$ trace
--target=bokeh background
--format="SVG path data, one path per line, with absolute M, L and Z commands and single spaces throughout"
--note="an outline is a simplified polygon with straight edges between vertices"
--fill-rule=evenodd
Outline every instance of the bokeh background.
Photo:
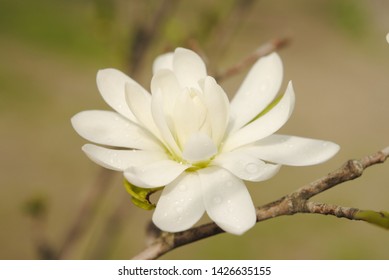
M 120 69 L 138 80 L 145 88 L 149 87 L 152 60 L 157 55 L 178 46 L 190 46 L 202 51 L 208 59 L 209 68 L 215 73 L 229 67 L 263 44 L 277 38 L 290 38 L 290 44 L 279 51 L 284 63 L 286 83 L 292 79 L 297 96 L 295 111 L 288 123 L 281 129 L 280 133 L 330 140 L 340 144 L 341 150 L 333 159 L 319 166 L 307 167 L 283 167 L 279 175 L 266 182 L 248 185 L 256 205 L 262 205 L 286 194 L 336 168 L 349 158 L 358 158 L 389 145 L 389 45 L 384 38 L 389 31 L 389 0 L 345 0 L 243 1 L 225 0 L 209 1 L 43 0 L 0 0 L 0 259 L 29 259 L 59 257 L 73 259 L 128 259 L 144 248 L 146 243 L 145 229 L 153 213 L 134 207 L 123 186 L 121 174 L 106 172 L 86 158 L 79 148 L 86 142 L 75 133 L 70 124 L 70 118 L 79 111 L 90 109 L 109 109 L 100 97 L 95 84 L 95 76 L 98 69 L 112 67 Z M 223 234 L 177 249 L 162 257 L 166 259 L 389 259 L 389 232 L 369 224 L 326 216 L 304 214 L 278 218 L 260 223 L 242 237 Z M 360 179 L 340 185 L 318 196 L 314 200 L 364 209 L 389 210 L 389 168 L 388 163 L 368 169 Z M 232 97 L 247 71 L 223 82 L 222 86 Z

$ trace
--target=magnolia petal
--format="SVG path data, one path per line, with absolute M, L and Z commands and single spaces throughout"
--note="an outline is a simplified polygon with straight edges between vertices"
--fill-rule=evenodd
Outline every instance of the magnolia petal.
M 339 145 L 332 142 L 293 136 L 274 134 L 247 147 L 243 147 L 242 150 L 264 160 L 284 165 L 299 166 L 304 166 L 318 164 L 327 160 L 334 156 L 340 149 Z
M 163 109 L 165 113 L 170 114 L 173 110 L 177 99 L 181 93 L 181 88 L 179 83 L 174 73 L 170 70 L 166 69 L 162 69 L 155 74 L 152 79 L 151 84 L 151 91 L 154 95 L 157 92 L 161 92 L 163 96 Z
M 154 60 L 152 68 L 153 74 L 154 76 L 159 70 L 164 69 L 174 70 L 173 69 L 173 52 L 168 52 L 170 53 L 166 53 L 159 56 Z
M 240 128 L 250 121 L 268 106 L 277 94 L 282 83 L 283 73 L 283 68 L 281 59 L 275 52 L 258 60 L 251 69 L 231 102 L 231 116 L 233 120 L 231 129 L 232 131 Z
M 189 138 L 184 147 L 182 157 L 186 160 L 193 163 L 203 161 L 205 161 L 209 159 L 217 153 L 217 148 L 208 135 L 204 133 L 199 132 L 197 133 L 193 133 Z
M 270 164 L 266 163 L 250 154 L 238 150 L 230 152 L 219 155 L 213 160 L 212 164 L 225 168 L 239 178 L 244 180 L 257 182 L 266 180 L 270 178 L 276 174 L 279 170 L 281 166 L 280 165 Z
M 229 151 L 244 145 L 252 143 L 268 136 L 272 134 L 282 127 L 289 118 L 293 110 L 295 101 L 295 97 L 293 88 L 291 82 L 290 82 L 284 95 L 281 99 L 270 111 L 266 113 L 262 116 L 250 123 L 229 136 L 226 141 L 224 147 L 224 151 Z
M 253 227 L 256 221 L 256 211 L 250 196 L 246 187 L 242 181 L 223 168 L 215 167 L 209 167 L 197 171 L 200 177 L 203 199 L 206 211 L 212 220 L 225 231 L 231 233 L 239 235 Z
M 218 85 L 214 78 L 208 76 L 204 81 L 204 87 L 202 96 L 204 100 L 203 101 L 207 108 L 207 116 L 209 120 L 211 126 L 212 136 L 213 141 L 217 146 L 221 142 L 224 136 L 228 122 L 229 114 L 229 101 L 227 96 L 223 89 Z
M 100 165 L 106 168 L 118 171 L 122 171 L 133 166 L 138 166 L 152 163 L 156 161 L 167 159 L 166 153 L 162 152 L 153 151 L 131 150 L 118 150 L 110 149 L 95 145 L 91 144 L 87 144 L 82 147 L 82 149 L 91 160 Z
M 164 188 L 152 218 L 155 225 L 163 231 L 172 232 L 179 232 L 191 228 L 201 217 L 204 214 L 205 210 L 202 197 L 199 178 L 197 174 L 192 172 L 193 173 L 183 173 L 179 177 Z
M 184 146 L 190 136 L 194 133 L 201 131 L 206 119 L 207 115 L 207 110 L 205 106 L 202 102 L 199 96 L 199 91 L 192 89 L 185 89 L 177 98 L 172 113 L 172 119 L 174 126 L 175 134 L 179 144 L 181 148 Z
M 137 121 L 130 109 L 126 104 L 125 95 L 125 84 L 128 83 L 132 84 L 143 89 L 138 83 L 120 71 L 116 69 L 109 68 L 98 71 L 97 76 L 97 84 L 99 91 L 106 103 L 123 116 L 135 122 L 136 123 Z
M 154 121 L 160 132 L 162 137 L 171 153 L 178 157 L 181 157 L 181 150 L 180 150 L 169 126 L 167 121 L 167 117 L 163 109 L 164 99 L 162 94 L 160 90 L 153 92 L 151 103 L 151 110 Z
M 199 55 L 192 51 L 187 49 L 181 48 L 177 48 L 174 53 L 173 62 L 173 70 L 177 77 L 179 82 L 182 87 L 191 87 L 198 88 L 198 81 L 206 77 L 206 67 L 203 61 Z
M 174 180 L 185 170 L 191 166 L 187 165 L 184 165 L 168 159 L 165 160 L 157 161 L 146 165 L 134 167 L 129 168 L 124 171 L 124 175 L 129 182 L 139 187 L 148 188 L 152 188 L 166 186 Z
M 151 95 L 147 91 L 143 90 L 134 84 L 126 83 L 125 88 L 125 95 L 127 104 L 137 119 L 138 123 L 142 124 L 146 128 L 152 133 L 160 139 L 161 139 L 160 134 L 156 126 L 152 117 L 151 110 Z
M 104 145 L 145 150 L 162 150 L 163 148 L 155 137 L 142 128 L 115 112 L 95 110 L 81 112 L 72 117 L 71 121 L 74 128 L 79 135 L 92 142 Z

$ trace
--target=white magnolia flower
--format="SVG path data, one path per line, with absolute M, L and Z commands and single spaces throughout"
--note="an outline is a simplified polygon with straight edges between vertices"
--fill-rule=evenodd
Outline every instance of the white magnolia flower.
M 160 229 L 171 232 L 183 231 L 193 226 L 205 212 L 221 229 L 234 234 L 242 234 L 256 223 L 255 208 L 243 180 L 256 182 L 268 179 L 277 173 L 282 165 L 300 166 L 318 164 L 330 158 L 339 150 L 339 146 L 331 142 L 274 134 L 288 119 L 293 110 L 295 97 L 291 82 L 288 86 L 284 95 L 276 97 L 281 85 L 283 73 L 282 63 L 278 55 L 274 53 L 257 61 L 230 103 L 224 91 L 213 78 L 207 75 L 205 64 L 199 56 L 190 50 L 179 48 L 174 51 L 160 56 L 154 61 L 151 94 L 136 82 L 118 70 L 112 69 L 100 70 L 97 75 L 97 86 L 103 98 L 116 112 L 99 110 L 83 111 L 72 117 L 72 124 L 80 135 L 90 141 L 110 148 L 89 144 L 84 145 L 82 149 L 93 161 L 107 168 L 124 172 L 125 178 L 134 185 L 145 188 L 165 187 L 157 204 L 152 220 Z

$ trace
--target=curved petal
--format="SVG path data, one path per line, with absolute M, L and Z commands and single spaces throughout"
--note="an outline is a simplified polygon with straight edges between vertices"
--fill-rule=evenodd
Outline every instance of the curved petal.
M 204 87 L 202 97 L 203 101 L 207 108 L 207 116 L 211 125 L 212 139 L 217 146 L 223 139 L 225 133 L 229 118 L 229 101 L 227 96 L 223 89 L 218 85 L 214 78 L 207 76 L 204 82 Z
M 171 114 L 174 131 L 177 140 L 181 148 L 186 145 L 186 143 L 193 133 L 197 133 L 200 131 L 206 130 L 207 126 L 206 120 L 207 116 L 207 109 L 200 99 L 199 95 L 199 91 L 192 89 L 185 89 L 177 98 L 175 101 L 175 105 Z
M 124 171 L 124 175 L 128 180 L 128 181 L 137 186 L 145 188 L 152 188 L 166 186 L 178 177 L 185 170 L 191 166 L 187 165 L 184 165 L 168 159 L 165 160 L 157 161 L 146 165 L 134 167 L 129 168 Z
M 326 141 L 293 136 L 274 134 L 247 147 L 243 147 L 242 150 L 264 160 L 284 165 L 299 166 L 304 166 L 318 164 L 327 160 L 334 156 L 340 149 L 339 145 L 332 142 Z
M 233 131 L 240 128 L 249 122 L 267 107 L 276 96 L 281 86 L 283 75 L 283 68 L 281 59 L 275 52 L 258 60 L 251 69 L 244 81 L 231 102 L 231 116 L 233 120 L 231 131 Z
M 293 110 L 295 101 L 295 97 L 292 85 L 292 83 L 290 82 L 284 95 L 278 103 L 272 108 L 262 116 L 245 126 L 229 136 L 226 140 L 224 147 L 224 151 L 229 151 L 239 147 L 259 140 L 268 136 L 272 134 L 282 127 L 289 118 Z
M 266 180 L 270 178 L 276 174 L 279 170 L 281 166 L 273 164 L 266 163 L 250 154 L 238 150 L 227 153 L 224 153 L 218 156 L 212 161 L 212 165 L 216 165 L 222 167 L 226 169 L 241 179 L 249 181 L 257 182 Z
M 142 124 L 146 128 L 158 138 L 161 139 L 160 134 L 156 126 L 152 117 L 151 110 L 151 96 L 149 93 L 133 84 L 129 83 L 126 83 L 125 88 L 125 93 L 126 101 L 129 107 L 137 119 L 138 123 Z
M 130 109 L 126 104 L 125 95 L 125 84 L 128 83 L 134 84 L 134 85 L 143 89 L 139 84 L 123 73 L 119 70 L 115 69 L 108 68 L 108 69 L 99 70 L 97 74 L 97 84 L 99 91 L 106 103 L 123 116 L 135 122 L 136 123 L 137 121 Z
M 198 81 L 206 77 L 206 67 L 203 61 L 199 55 L 192 51 L 187 49 L 181 48 L 177 48 L 174 53 L 173 62 L 173 70 L 177 77 L 179 82 L 182 87 L 191 87 L 198 88 Z
M 112 146 L 136 149 L 149 150 L 163 150 L 162 146 L 155 137 L 145 130 L 122 116 L 115 112 L 95 110 L 81 112 L 72 117 L 71 121 L 73 126 L 77 133 L 86 139 L 95 143 Z
M 162 230 L 169 232 L 178 232 L 191 228 L 201 217 L 205 211 L 204 204 L 203 204 L 199 178 L 196 173 L 190 172 L 192 173 L 185 173 L 169 184 L 164 188 L 152 218 L 155 225 Z
M 156 161 L 167 159 L 167 155 L 165 153 L 156 151 L 129 150 L 115 150 L 102 147 L 91 144 L 87 144 L 82 147 L 82 149 L 91 160 L 100 165 L 106 168 L 118 171 L 123 171 L 128 168 L 134 166 L 139 166 L 152 163 Z
M 173 52 L 168 52 L 170 53 L 166 53 L 159 56 L 154 60 L 152 68 L 153 74 L 154 76 L 159 70 L 164 69 L 174 70 L 173 69 Z
M 192 163 L 209 160 L 213 156 L 217 153 L 217 148 L 207 134 L 199 132 L 197 133 L 193 133 L 185 144 L 182 154 L 184 159 Z
M 160 90 L 157 91 L 152 94 L 151 107 L 152 114 L 154 121 L 158 128 L 170 152 L 179 158 L 181 157 L 181 151 L 178 146 L 176 141 L 168 124 L 166 115 L 163 109 L 164 99 L 162 94 Z
M 177 99 L 180 95 L 181 89 L 180 85 L 174 73 L 170 70 L 166 69 L 163 69 L 157 72 L 153 77 L 151 81 L 151 93 L 155 94 L 160 91 L 163 96 L 164 104 L 163 108 L 164 112 L 168 113 L 172 112 Z
M 197 170 L 200 178 L 204 204 L 207 212 L 211 219 L 220 227 L 227 232 L 239 235 L 242 234 L 253 226 L 256 221 L 256 212 L 253 203 L 246 187 L 242 181 L 223 168 L 215 167 L 208 167 L 208 168 Z

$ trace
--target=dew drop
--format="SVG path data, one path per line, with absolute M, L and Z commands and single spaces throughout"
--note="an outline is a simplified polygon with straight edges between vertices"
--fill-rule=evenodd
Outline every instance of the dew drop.
M 267 82 L 263 82 L 263 83 L 259 88 L 260 91 L 263 92 L 267 90 L 268 88 L 269 87 Z
M 270 77 L 266 76 L 268 77 L 265 77 L 261 83 L 261 85 L 259 87 L 259 91 L 264 92 L 268 90 L 271 84 L 270 79 Z
M 181 207 L 177 207 L 176 210 L 177 213 L 181 214 L 183 212 L 183 208 Z
M 253 163 L 250 163 L 246 165 L 245 169 L 247 172 L 252 174 L 258 172 L 258 168 L 257 164 Z
M 185 192 L 187 190 L 187 186 L 184 184 L 180 184 L 182 185 L 179 185 L 178 189 L 182 192 Z
M 222 198 L 220 196 L 216 196 L 213 198 L 213 202 L 217 204 L 220 204 L 222 202 Z

